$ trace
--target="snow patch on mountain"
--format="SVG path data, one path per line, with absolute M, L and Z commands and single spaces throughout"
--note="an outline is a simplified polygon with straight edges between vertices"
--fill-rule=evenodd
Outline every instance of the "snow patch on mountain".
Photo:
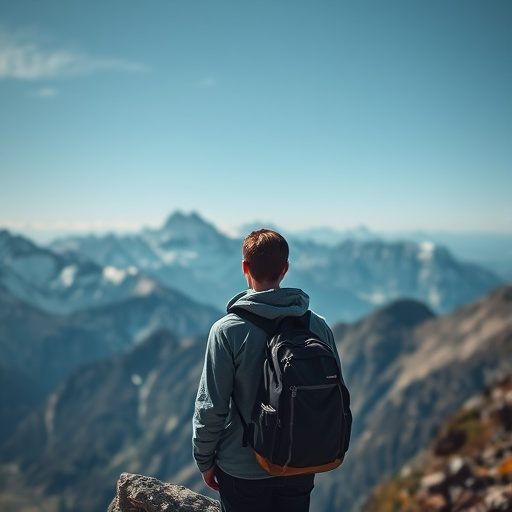
M 198 259 L 198 255 L 197 251 L 183 250 L 185 251 L 178 251 L 174 250 L 170 251 L 165 251 L 155 246 L 155 251 L 160 257 L 164 264 L 173 265 L 175 264 L 187 267 L 195 260 Z
M 60 274 L 58 278 L 64 287 L 68 288 L 73 285 L 78 269 L 78 265 L 68 265 L 62 269 Z
M 107 266 L 103 268 L 103 277 L 105 280 L 117 285 L 121 284 L 125 279 L 127 275 L 127 271 L 125 269 L 121 269 L 111 266 Z
M 428 301 L 430 305 L 437 309 L 440 305 L 442 300 L 442 295 L 440 291 L 436 288 L 434 287 L 429 290 L 428 297 Z
M 142 379 L 139 374 L 132 374 L 131 376 L 131 380 L 134 385 L 139 386 L 142 384 Z
M 430 261 L 433 259 L 436 248 L 435 244 L 431 242 L 423 242 L 419 244 L 418 260 L 423 261 Z
M 135 289 L 135 295 L 140 296 L 146 296 L 150 294 L 155 290 L 157 286 L 154 280 L 150 279 L 146 277 L 141 277 L 137 282 Z

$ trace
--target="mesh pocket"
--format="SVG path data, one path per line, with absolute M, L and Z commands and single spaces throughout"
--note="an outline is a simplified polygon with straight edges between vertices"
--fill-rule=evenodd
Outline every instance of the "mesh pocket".
M 257 418 L 257 422 L 253 423 L 252 441 L 251 445 L 259 454 L 267 458 L 271 458 L 273 452 L 278 424 L 277 411 L 272 406 L 261 403 L 259 409 L 259 413 Z

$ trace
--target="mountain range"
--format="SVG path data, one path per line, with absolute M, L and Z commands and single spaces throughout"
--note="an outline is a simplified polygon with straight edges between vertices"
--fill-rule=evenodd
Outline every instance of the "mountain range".
M 356 320 L 389 301 L 404 297 L 413 298 L 426 303 L 437 313 L 446 313 L 481 296 L 504 282 L 502 278 L 477 265 L 457 260 L 446 248 L 426 242 L 387 242 L 371 238 L 347 240 L 333 246 L 291 237 L 290 242 L 290 269 L 284 285 L 304 288 L 311 297 L 311 307 L 322 314 L 331 323 Z M 241 238 L 231 238 L 222 233 L 196 213 L 186 214 L 175 211 L 159 229 L 146 229 L 137 234 L 122 236 L 118 235 L 73 237 L 55 241 L 48 248 L 65 258 L 71 253 L 78 254 L 104 268 L 135 269 L 167 286 L 186 294 L 196 301 L 223 310 L 228 300 L 246 286 L 241 270 Z
M 204 486 L 191 457 L 190 438 L 193 401 L 202 364 L 204 337 L 179 338 L 166 331 L 157 331 L 124 353 L 80 367 L 63 380 L 43 404 L 19 421 L 15 431 L 0 444 L 0 471 L 18 490 L 28 486 L 39 491 L 38 498 L 42 504 L 59 497 L 62 509 L 75 511 L 105 510 L 115 491 L 116 478 L 124 471 L 149 475 L 212 495 Z M 435 316 L 428 307 L 414 300 L 397 301 L 354 323 L 336 325 L 334 329 L 353 403 L 354 425 L 352 445 L 341 469 L 317 476 L 312 508 L 329 512 L 340 510 L 355 511 L 360 505 L 357 498 L 363 498 L 380 479 L 396 470 L 432 438 L 443 419 L 503 370 L 512 369 L 512 286 L 503 287 L 449 315 Z
M 211 306 L 197 303 L 180 292 L 171 289 L 133 268 L 121 269 L 100 266 L 76 253 L 60 254 L 38 246 L 23 238 L 0 230 L 0 383 L 4 384 L 0 391 L 0 410 L 3 420 L 0 424 L 0 438 L 12 430 L 25 412 L 45 398 L 67 374 L 83 364 L 125 351 L 155 331 L 166 329 L 181 337 L 207 333 L 211 324 L 223 314 Z
M 228 237 L 196 214 L 175 213 L 159 229 L 146 229 L 131 235 L 68 237 L 42 247 L 25 238 L 0 229 L 0 495 L 0 508 L 19 512 L 37 502 L 43 512 L 105 510 L 120 472 L 145 473 L 208 494 L 191 458 L 190 445 L 192 407 L 209 326 L 223 314 L 226 302 L 246 285 L 241 270 L 241 238 Z M 420 241 L 386 242 L 365 232 L 352 239 L 330 244 L 289 236 L 291 268 L 284 285 L 304 288 L 311 297 L 311 307 L 324 315 L 333 328 L 352 397 L 354 419 L 352 444 L 345 464 L 336 472 L 318 476 L 313 508 L 327 512 L 341 509 L 354 512 L 372 487 L 429 441 L 445 415 L 456 408 L 502 368 L 512 365 L 512 288 L 485 267 L 457 260 L 447 248 Z

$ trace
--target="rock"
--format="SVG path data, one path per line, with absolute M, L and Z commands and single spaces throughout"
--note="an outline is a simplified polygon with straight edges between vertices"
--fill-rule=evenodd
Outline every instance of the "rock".
M 220 505 L 218 501 L 196 493 L 185 487 L 162 482 L 154 478 L 145 476 L 126 473 L 122 473 L 117 484 L 117 492 L 116 496 L 108 508 L 108 512 L 220 512 Z
M 512 510 L 512 490 L 508 490 L 501 488 L 497 488 L 491 490 L 485 498 L 485 503 L 488 512 L 506 512 Z
M 362 510 L 368 512 L 400 511 L 431 512 L 512 512 L 512 375 L 499 381 L 480 395 L 486 399 L 473 399 L 440 429 L 437 439 L 432 443 L 430 451 L 426 451 L 416 458 L 408 462 L 399 476 L 386 482 L 372 494 Z M 406 502 L 401 498 L 406 495 Z
M 512 432 L 512 392 L 508 392 L 508 398 L 507 403 L 503 405 L 501 409 L 498 412 L 501 418 L 504 428 L 506 432 Z
M 467 439 L 467 434 L 463 431 L 459 429 L 451 429 L 437 441 L 434 447 L 434 453 L 439 456 L 445 455 L 449 455 L 455 452 L 461 448 L 465 443 Z
M 438 472 L 424 476 L 421 480 L 421 487 L 430 491 L 435 492 L 439 492 L 442 490 L 446 480 L 446 475 L 442 472 Z

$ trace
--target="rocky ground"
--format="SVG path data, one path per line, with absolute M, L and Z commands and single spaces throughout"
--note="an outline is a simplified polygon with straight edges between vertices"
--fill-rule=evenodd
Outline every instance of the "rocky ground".
M 108 512 L 208 512 L 220 512 L 220 506 L 219 502 L 190 490 L 185 487 L 162 482 L 154 478 L 138 475 L 123 473 L 118 480 L 116 496 L 108 508 Z
M 430 449 L 402 468 L 400 474 L 377 488 L 364 507 L 365 512 L 512 512 L 512 374 L 495 385 L 490 387 L 481 395 L 469 401 L 440 431 Z

